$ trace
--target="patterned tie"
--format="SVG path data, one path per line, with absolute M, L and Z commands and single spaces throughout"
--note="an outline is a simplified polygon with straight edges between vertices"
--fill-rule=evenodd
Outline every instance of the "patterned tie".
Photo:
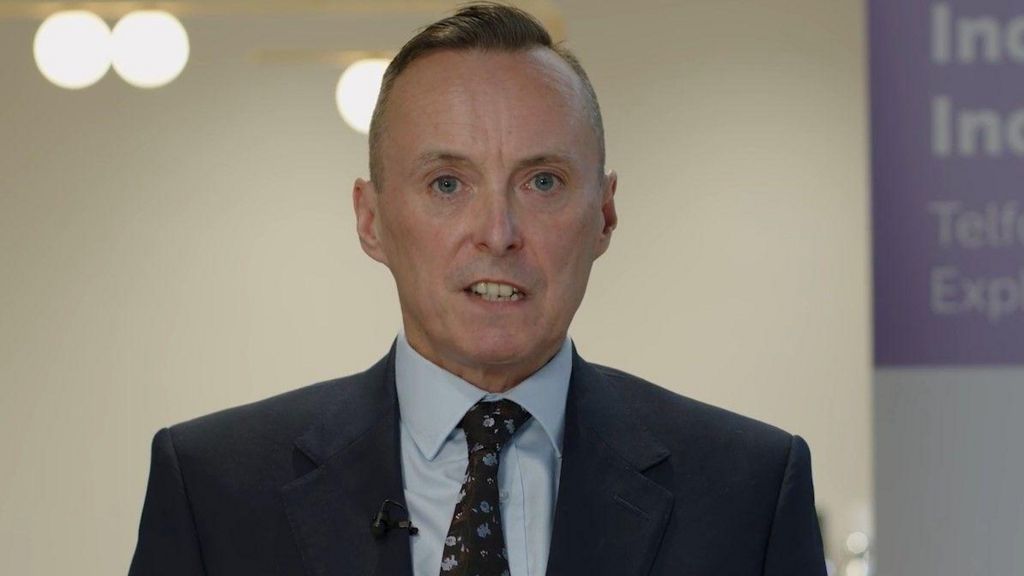
M 501 521 L 497 473 L 501 449 L 531 416 L 527 411 L 513 401 L 501 400 L 494 402 L 479 402 L 466 413 L 460 425 L 465 431 L 469 453 L 467 470 L 442 554 L 441 576 L 509 576 L 509 569 Z

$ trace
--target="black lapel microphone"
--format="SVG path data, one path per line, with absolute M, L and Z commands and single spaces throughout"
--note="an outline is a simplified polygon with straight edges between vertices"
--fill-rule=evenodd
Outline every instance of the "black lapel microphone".
M 402 504 L 386 498 L 382 503 L 378 512 L 371 524 L 371 532 L 375 539 L 382 539 L 390 529 L 407 529 L 410 535 L 414 535 L 418 533 L 418 528 L 412 525 L 410 520 L 391 521 L 388 505 L 396 506 L 407 513 L 406 509 Z

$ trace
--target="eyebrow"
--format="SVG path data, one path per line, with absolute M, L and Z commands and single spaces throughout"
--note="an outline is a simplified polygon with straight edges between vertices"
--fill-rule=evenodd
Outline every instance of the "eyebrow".
M 416 168 L 421 168 L 440 163 L 459 164 L 467 165 L 472 163 L 469 158 L 456 153 L 445 151 L 428 151 L 421 154 L 416 158 L 415 163 Z
M 572 165 L 571 158 L 567 155 L 556 153 L 546 153 L 524 159 L 516 163 L 515 168 L 515 172 L 533 166 L 542 165 L 556 165 L 568 168 Z

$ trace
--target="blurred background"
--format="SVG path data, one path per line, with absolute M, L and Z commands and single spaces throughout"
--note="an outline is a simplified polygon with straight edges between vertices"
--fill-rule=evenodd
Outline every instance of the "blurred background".
M 350 185 L 367 171 L 366 137 L 342 118 L 337 97 L 340 77 L 356 60 L 392 55 L 416 29 L 451 11 L 454 3 L 422 1 L 208 1 L 198 2 L 0 2 L 0 550 L 8 574 L 125 574 L 135 543 L 153 435 L 161 426 L 366 368 L 385 354 L 401 323 L 391 275 L 362 253 L 355 234 Z M 609 167 L 619 171 L 618 226 L 610 251 L 598 262 L 570 333 L 584 358 L 634 373 L 675 391 L 769 422 L 805 437 L 811 446 L 816 493 L 833 570 L 859 576 L 872 531 L 871 311 L 866 16 L 862 1 L 712 0 L 608 2 L 553 0 L 518 3 L 542 19 L 577 53 L 596 87 L 605 116 Z M 114 27 L 114 68 L 102 52 L 94 65 L 85 38 L 107 38 Z M 91 10 L 84 24 L 40 24 L 53 13 L 66 8 Z M 142 18 L 133 30 L 126 15 L 155 7 L 176 18 Z M 374 74 L 371 64 L 343 96 L 354 99 Z M 69 33 L 71 53 L 39 43 Z M 62 58 L 72 58 L 71 78 L 60 79 Z

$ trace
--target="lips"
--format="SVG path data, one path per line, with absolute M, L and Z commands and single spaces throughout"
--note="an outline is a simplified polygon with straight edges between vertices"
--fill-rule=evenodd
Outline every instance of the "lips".
M 517 285 L 505 281 L 485 280 L 481 280 L 473 283 L 465 289 L 466 292 L 477 296 L 488 301 L 517 301 L 526 297 L 525 291 Z
M 473 281 L 469 286 L 463 289 L 468 292 L 474 292 L 481 294 L 487 291 L 497 290 L 499 293 L 508 291 L 517 292 L 522 296 L 526 296 L 526 289 L 516 283 L 505 280 L 499 280 L 487 278 Z

